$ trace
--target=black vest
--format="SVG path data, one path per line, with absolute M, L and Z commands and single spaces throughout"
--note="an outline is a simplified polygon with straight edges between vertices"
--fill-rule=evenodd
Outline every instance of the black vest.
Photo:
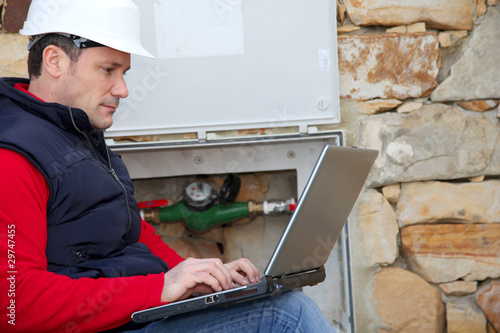
M 43 103 L 12 87 L 16 83 L 30 83 L 21 79 L 0 79 L 0 147 L 11 149 L 25 156 L 45 177 L 51 193 L 47 206 L 47 250 L 48 270 L 74 278 L 87 277 L 113 277 L 143 275 L 167 271 L 168 267 L 163 261 L 151 253 L 145 245 L 137 242 L 141 232 L 141 222 L 136 200 L 133 195 L 133 186 L 126 168 L 119 155 L 109 150 L 104 141 L 103 132 L 92 128 L 85 112 L 55 103 Z M 29 226 L 29 221 L 21 222 Z

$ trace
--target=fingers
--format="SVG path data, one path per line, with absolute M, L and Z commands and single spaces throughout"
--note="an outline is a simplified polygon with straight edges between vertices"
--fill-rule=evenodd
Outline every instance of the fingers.
M 169 302 L 185 298 L 191 295 L 196 288 L 201 289 L 207 289 L 203 286 L 211 287 L 211 291 L 220 291 L 224 289 L 229 289 L 233 287 L 233 275 L 228 268 L 224 265 L 220 259 L 213 258 L 211 259 L 198 259 L 188 258 L 170 270 L 165 274 L 164 285 L 162 293 L 162 301 Z
M 191 274 L 193 279 L 199 284 L 202 283 L 206 284 L 212 287 L 216 292 L 224 289 L 228 289 L 232 287 L 232 276 L 221 260 L 216 258 L 204 259 L 197 259 L 189 258 L 184 261 L 185 270 Z
M 253 263 L 249 260 L 244 258 L 225 264 L 219 259 L 215 258 L 207 259 L 198 259 L 188 258 L 164 274 L 164 285 L 161 298 L 163 302 L 171 302 L 183 299 L 188 297 L 194 292 L 209 293 L 209 292 L 226 290 L 234 287 L 234 282 L 244 286 L 249 283 L 256 283 L 261 280 L 259 271 Z
M 219 291 L 223 289 L 229 289 L 233 287 L 232 276 L 228 269 L 224 266 L 223 262 L 219 259 L 200 259 L 203 261 L 200 265 L 199 268 L 214 278 L 218 283 L 218 289 L 213 289 Z M 209 278 L 211 277 L 206 277 L 212 281 L 214 280 Z M 216 285 L 215 281 L 212 285 Z
M 251 283 L 256 283 L 261 280 L 260 273 L 257 267 L 249 260 L 245 258 L 242 258 L 226 264 L 226 266 L 230 269 L 232 276 L 233 280 L 240 285 L 244 285 L 248 284 L 247 279 Z

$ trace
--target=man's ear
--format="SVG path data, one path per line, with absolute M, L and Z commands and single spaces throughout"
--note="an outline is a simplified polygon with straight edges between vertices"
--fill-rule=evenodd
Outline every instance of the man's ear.
M 55 78 L 59 78 L 65 70 L 69 62 L 69 59 L 65 52 L 60 48 L 54 45 L 49 45 L 44 49 L 43 54 L 43 65 L 46 72 L 51 76 Z

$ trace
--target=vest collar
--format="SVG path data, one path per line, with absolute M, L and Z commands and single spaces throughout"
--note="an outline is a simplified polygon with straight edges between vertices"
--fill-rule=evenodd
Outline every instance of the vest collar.
M 102 130 L 96 130 L 91 125 L 88 116 L 83 110 L 56 103 L 51 103 L 43 102 L 35 96 L 15 88 L 15 84 L 29 85 L 30 80 L 22 78 L 0 78 L 0 96 L 4 95 L 12 100 L 26 111 L 46 120 L 63 129 L 70 132 L 84 132 L 90 136 L 97 138 L 102 136 Z

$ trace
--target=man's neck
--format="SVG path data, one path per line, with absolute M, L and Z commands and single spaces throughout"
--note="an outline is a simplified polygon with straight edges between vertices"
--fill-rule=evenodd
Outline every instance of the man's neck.
M 41 101 L 44 102 L 44 100 L 43 100 L 29 90 L 30 86 L 27 84 L 21 83 L 17 83 L 13 86 L 18 90 L 24 92 Z
M 29 85 L 28 89 L 28 93 L 35 96 L 40 99 L 46 101 L 51 101 L 50 94 L 48 94 L 46 90 L 51 85 L 47 84 L 43 84 L 40 79 L 31 79 L 30 85 Z

